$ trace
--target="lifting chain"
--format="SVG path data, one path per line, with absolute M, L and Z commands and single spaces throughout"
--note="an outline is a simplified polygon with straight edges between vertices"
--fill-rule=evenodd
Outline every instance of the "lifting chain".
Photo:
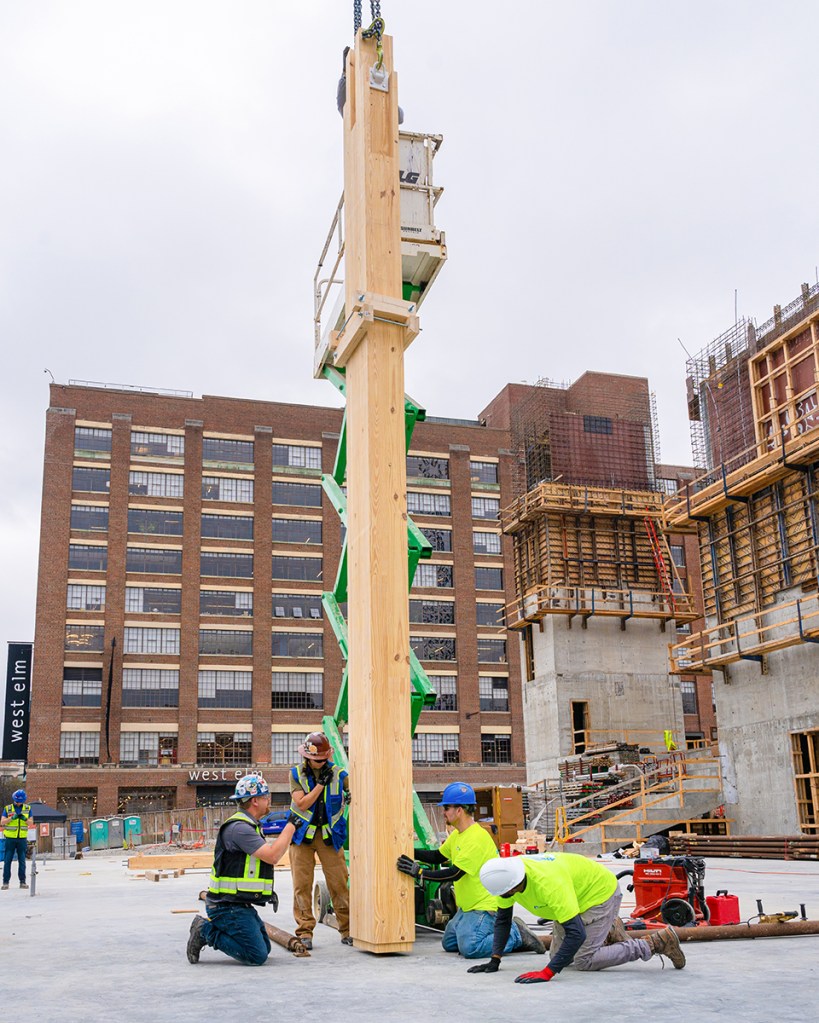
M 370 27 L 362 32 L 362 38 L 376 38 L 377 61 L 375 67 L 381 69 L 383 62 L 382 36 L 384 32 L 385 22 L 381 15 L 380 0 L 370 0 L 370 6 L 372 21 Z M 354 12 L 354 35 L 362 27 L 362 0 L 353 0 Z

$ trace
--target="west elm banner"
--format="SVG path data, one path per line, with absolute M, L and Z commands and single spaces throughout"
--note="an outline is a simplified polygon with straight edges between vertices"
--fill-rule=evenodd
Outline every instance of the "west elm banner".
M 33 643 L 9 643 L 5 696 L 2 709 L 4 715 L 2 752 L 0 758 L 6 760 L 27 761 L 27 757 L 30 717 L 30 708 Z

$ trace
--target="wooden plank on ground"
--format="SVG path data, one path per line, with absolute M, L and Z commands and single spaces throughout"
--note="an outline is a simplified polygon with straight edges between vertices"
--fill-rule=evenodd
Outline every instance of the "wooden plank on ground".
M 148 855 L 144 854 L 128 857 L 128 870 L 161 870 L 194 869 L 211 868 L 213 861 L 213 851 L 208 852 Z

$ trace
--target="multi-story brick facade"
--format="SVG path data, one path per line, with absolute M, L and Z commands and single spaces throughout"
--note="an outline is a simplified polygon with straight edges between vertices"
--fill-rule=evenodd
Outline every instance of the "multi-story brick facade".
M 320 488 L 320 475 L 333 467 L 341 410 L 216 397 L 191 397 L 120 389 L 53 385 L 47 419 L 28 788 L 37 796 L 75 815 L 191 805 L 224 799 L 237 772 L 259 766 L 284 800 L 287 769 L 302 738 L 335 706 L 344 664 L 319 599 L 335 576 L 342 542 L 340 521 Z M 513 467 L 508 431 L 460 421 L 431 420 L 417 426 L 408 460 L 408 508 L 435 548 L 431 562 L 421 562 L 409 600 L 412 644 L 440 695 L 436 708 L 424 711 L 413 745 L 417 789 L 433 793 L 454 776 L 482 784 L 523 782 L 519 643 L 508 641 L 501 610 L 514 598 L 510 540 L 501 536 L 498 512 L 511 499 Z

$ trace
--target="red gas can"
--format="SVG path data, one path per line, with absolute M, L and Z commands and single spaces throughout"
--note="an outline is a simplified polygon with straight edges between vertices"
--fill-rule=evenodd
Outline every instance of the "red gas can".
M 739 900 L 737 896 L 728 894 L 727 890 L 718 890 L 715 896 L 707 896 L 706 901 L 710 914 L 710 925 L 715 926 L 731 924 L 738 924 L 740 921 Z

